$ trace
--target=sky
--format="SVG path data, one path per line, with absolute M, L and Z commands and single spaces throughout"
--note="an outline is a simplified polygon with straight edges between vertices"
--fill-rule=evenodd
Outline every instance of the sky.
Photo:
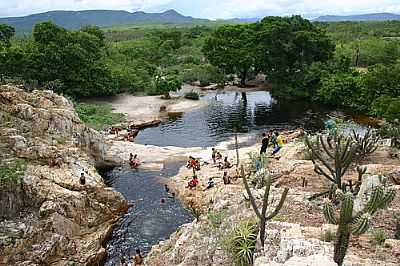
M 196 0 L 192 1 L 188 0 L 0 0 L 0 17 L 17 16 L 21 16 L 53 10 L 77 10 L 100 9 L 125 10 L 131 12 L 140 10 L 147 12 L 161 12 L 170 9 L 174 9 L 183 14 L 199 18 L 219 19 L 236 18 L 250 18 L 261 17 L 269 15 L 277 15 L 284 16 L 298 14 L 308 18 L 312 18 L 321 15 L 344 15 L 383 12 L 400 13 L 400 0 Z

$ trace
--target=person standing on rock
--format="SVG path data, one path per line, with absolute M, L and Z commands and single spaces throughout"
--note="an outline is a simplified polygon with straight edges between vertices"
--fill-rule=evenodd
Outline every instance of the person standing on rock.
M 80 183 L 82 186 L 86 184 L 86 179 L 84 174 L 82 171 L 80 178 Z
M 262 154 L 266 153 L 267 148 L 269 144 L 270 139 L 270 135 L 265 133 L 262 133 L 262 145 L 260 150 L 260 154 Z

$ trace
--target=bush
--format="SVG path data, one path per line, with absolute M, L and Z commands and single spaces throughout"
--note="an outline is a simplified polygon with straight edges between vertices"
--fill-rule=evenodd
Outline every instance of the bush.
M 103 105 L 83 103 L 75 104 L 75 109 L 79 116 L 82 121 L 88 126 L 93 128 L 97 130 L 102 130 L 106 129 L 109 125 L 120 123 L 125 121 L 125 115 L 120 113 L 113 113 L 110 105 Z
M 192 68 L 193 69 L 188 70 L 183 73 L 182 78 L 183 82 L 193 82 L 198 81 L 200 82 L 200 86 L 208 86 L 212 83 L 222 83 L 225 81 L 225 77 L 218 68 L 211 65 L 200 65 Z
M 373 102 L 372 106 L 372 110 L 374 114 L 385 118 L 389 120 L 390 121 L 392 121 L 397 118 L 400 118 L 400 97 L 391 97 L 387 95 L 382 95 L 384 96 L 381 96 Z
M 371 237 L 372 235 L 372 240 L 375 244 L 379 245 L 383 245 L 386 239 L 386 235 L 384 231 L 382 230 L 376 230 L 372 232 Z
M 16 160 L 9 161 L 5 161 L 0 164 L 0 187 L 10 185 L 15 185 L 20 184 L 25 173 L 27 168 L 26 162 L 25 161 L 20 159 L 16 159 Z
M 217 211 L 209 210 L 207 216 L 209 221 L 210 221 L 213 228 L 219 228 L 219 227 L 222 223 L 226 216 L 225 212 L 221 211 Z
M 326 232 L 325 230 L 321 236 L 321 240 L 325 242 L 331 242 L 335 240 L 336 238 L 336 232 L 328 230 Z
M 235 226 L 235 227 L 226 238 L 225 241 L 224 248 L 232 255 L 236 265 L 243 266 L 252 265 L 253 261 L 253 254 L 255 249 L 257 237 L 257 224 L 252 221 L 245 221 Z
M 192 100 L 199 100 L 199 98 L 200 98 L 198 93 L 193 91 L 190 92 L 186 93 L 185 92 L 184 98 Z

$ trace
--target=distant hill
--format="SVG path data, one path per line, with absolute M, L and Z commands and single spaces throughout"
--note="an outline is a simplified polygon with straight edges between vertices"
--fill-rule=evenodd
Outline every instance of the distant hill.
M 139 23 L 167 23 L 176 24 L 191 23 L 206 22 L 209 20 L 202 19 L 198 19 L 188 16 L 184 16 L 173 9 L 160 13 L 147 13 L 140 11 L 132 13 L 125 11 L 103 10 L 87 10 L 85 11 L 52 11 L 21 17 L 0 18 L 0 24 L 3 23 L 13 26 L 17 32 L 30 32 L 35 24 L 47 21 L 51 21 L 58 25 L 68 29 L 77 29 L 86 25 L 96 25 L 101 27 Z
M 356 15 L 342 16 L 332 16 L 334 15 L 321 16 L 315 19 L 312 20 L 314 21 L 325 22 L 346 21 L 379 21 L 396 20 L 400 20 L 400 15 L 391 13 L 373 13 L 369 14 Z

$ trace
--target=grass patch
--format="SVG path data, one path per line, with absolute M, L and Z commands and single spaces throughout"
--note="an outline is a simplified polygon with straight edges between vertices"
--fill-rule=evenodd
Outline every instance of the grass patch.
M 104 130 L 109 126 L 115 124 L 125 121 L 125 115 L 120 113 L 113 113 L 112 110 L 111 105 L 103 105 L 83 103 L 78 103 L 75 105 L 75 109 L 79 116 L 82 121 L 88 126 L 97 130 Z
M 326 231 L 324 231 L 321 235 L 321 241 L 328 242 L 333 242 L 336 238 L 336 232 L 328 230 Z
M 0 164 L 0 187 L 6 186 L 9 185 L 17 185 L 21 183 L 24 175 L 26 171 L 27 167 L 26 161 L 21 159 L 17 159 L 15 160 L 9 161 L 5 161 L 1 163 Z
M 212 227 L 215 229 L 220 227 L 224 220 L 226 216 L 225 212 L 223 211 L 216 211 L 210 210 L 207 215 L 208 219 L 211 223 Z
M 386 239 L 386 235 L 384 231 L 382 230 L 376 230 L 372 232 L 371 235 L 373 243 L 375 243 L 377 245 L 383 245 Z

